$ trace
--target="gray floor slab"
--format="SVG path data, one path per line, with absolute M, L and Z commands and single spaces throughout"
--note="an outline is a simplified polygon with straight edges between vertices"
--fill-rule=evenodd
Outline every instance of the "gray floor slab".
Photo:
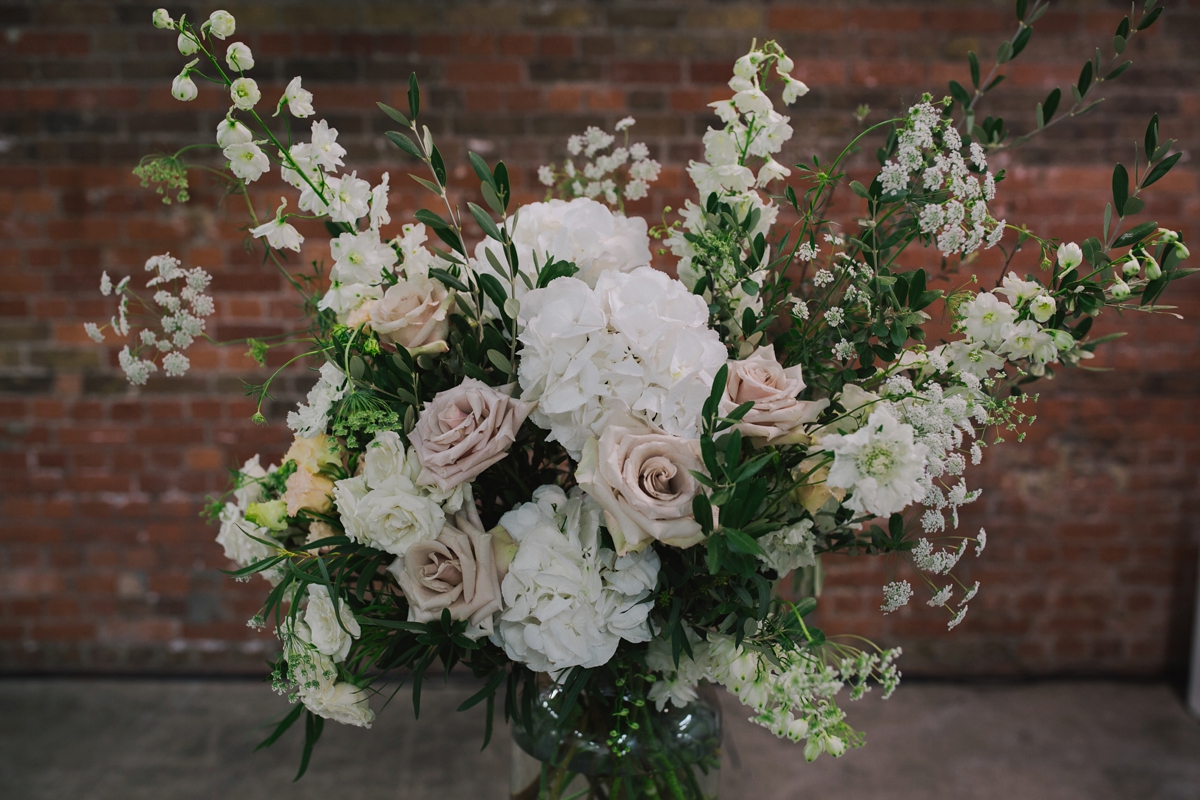
M 328 800 L 501 800 L 506 796 L 508 735 L 501 726 L 492 745 L 481 754 L 482 710 L 458 714 L 453 709 L 474 690 L 468 681 L 427 684 L 421 721 L 414 721 L 405 695 L 382 714 L 371 732 L 329 725 L 306 778 L 292 785 L 300 744 L 298 730 L 267 751 L 251 753 L 262 723 L 289 707 L 264 684 L 247 681 L 0 679 L 0 798 L 18 800 L 189 800 L 193 798 Z M 1010 686 L 909 684 L 886 703 L 873 696 L 851 706 L 851 722 L 867 732 L 867 745 L 840 758 L 804 763 L 801 750 L 746 722 L 737 702 L 726 697 L 727 732 L 722 797 L 728 800 L 909 800 L 976 799 L 983 800 L 1200 800 L 1200 723 L 1186 714 L 1180 699 L 1165 686 L 1096 682 L 1052 683 Z

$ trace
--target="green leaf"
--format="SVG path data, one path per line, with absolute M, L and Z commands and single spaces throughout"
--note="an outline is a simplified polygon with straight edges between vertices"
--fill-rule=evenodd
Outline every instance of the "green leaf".
M 697 523 L 701 525 L 703 531 L 708 532 L 712 531 L 713 527 L 713 518 L 711 504 L 707 495 L 698 492 L 693 499 L 692 506 L 694 517 Z
M 1115 35 L 1113 41 L 1113 46 L 1115 53 L 1119 55 L 1124 52 L 1126 45 L 1126 39 L 1119 35 Z
M 466 711 L 491 696 L 492 696 L 506 676 L 506 669 L 499 669 L 481 690 L 464 701 L 457 709 L 458 712 Z
M 800 617 L 804 617 L 811 613 L 816 609 L 818 602 L 815 597 L 806 597 L 793 604 L 792 609 L 792 613 Z
M 965 108 L 971 103 L 971 97 L 964 87 L 956 81 L 951 80 L 949 83 L 950 92 L 953 98 Z
M 487 165 L 485 160 L 477 154 L 469 151 L 468 156 L 476 175 L 480 178 L 482 184 L 495 190 L 496 186 L 495 180 L 490 169 Z
M 868 190 L 860 182 L 855 180 L 850 182 L 850 189 L 858 196 L 865 199 L 869 199 L 870 196 Z
M 446 187 L 447 178 L 447 174 L 442 157 L 436 145 L 432 149 L 430 155 L 430 165 L 438 182 L 442 187 Z
M 1137 197 L 1131 197 L 1126 200 L 1123 212 L 1123 216 L 1131 216 L 1136 214 L 1143 210 L 1145 205 L 1143 201 Z
M 460 292 L 469 292 L 468 287 L 450 273 L 443 269 L 437 268 L 430 268 L 429 275 L 441 282 L 445 285 Z
M 497 369 L 506 374 L 510 375 L 514 372 L 511 363 L 507 357 L 496 349 L 489 349 L 487 352 L 487 357 Z
M 415 122 L 420 109 L 420 95 L 416 73 L 414 71 L 410 76 L 409 83 L 408 96 L 410 115 Z
M 309 764 L 314 746 L 319 739 L 323 730 L 325 719 L 310 712 L 306 711 L 305 730 L 305 740 L 299 770 L 292 782 L 298 781 L 305 773 Z
M 1157 149 L 1158 145 L 1159 117 L 1156 112 L 1152 117 L 1147 128 L 1144 141 L 1144 148 L 1147 158 L 1151 158 Z
M 437 184 L 415 175 L 410 174 L 409 177 L 431 192 L 436 195 L 441 196 L 443 190 Z
M 1016 15 L 1019 21 L 1023 22 L 1027 11 L 1027 0 L 1017 0 L 1016 5 Z
M 1078 93 L 1081 98 L 1085 96 L 1092 83 L 1094 71 L 1092 63 L 1090 60 L 1083 65 L 1077 85 Z
M 493 173 L 495 180 L 497 194 L 506 210 L 511 198 L 511 192 L 508 171 L 503 161 L 499 161 Z
M 1104 76 L 1104 80 L 1112 80 L 1118 77 L 1132 65 L 1132 61 L 1126 61 L 1114 68 L 1114 69 Z
M 571 277 L 579 271 L 575 264 L 565 261 L 551 261 L 542 267 L 537 276 L 536 288 L 545 288 L 550 282 L 559 277 Z
M 475 276 L 480 286 L 487 295 L 498 308 L 502 310 L 508 297 L 507 293 L 503 286 L 495 276 L 481 272 Z
M 1157 230 L 1159 224 L 1155 221 L 1147 221 L 1120 235 L 1113 243 L 1113 248 L 1119 248 L 1133 245 L 1139 242 L 1146 237 Z
M 1042 105 L 1044 112 L 1045 123 L 1051 121 L 1059 105 L 1061 98 L 1061 90 L 1055 87 L 1048 95 Z
M 1153 167 L 1142 183 L 1143 188 L 1147 187 L 1164 177 L 1181 157 L 1183 153 L 1178 153 L 1163 160 Z
M 1013 43 L 1007 40 L 1002 42 L 998 48 L 996 59 L 996 64 L 1004 64 L 1011 60 L 1013 56 Z
M 257 752 L 260 750 L 270 746 L 282 736 L 297 720 L 305 709 L 303 704 L 298 703 L 291 711 L 276 727 L 272 733 L 255 747 L 253 752 Z
M 1006 75 L 999 75 L 991 81 L 984 89 L 985 93 L 993 89 L 1006 79 Z
M 1119 216 L 1125 216 L 1124 207 L 1128 198 L 1129 180 L 1128 172 L 1122 164 L 1119 163 L 1115 166 L 1112 178 L 1112 190 L 1114 202 L 1114 208 Z
M 388 105 L 381 102 L 377 102 L 377 106 L 388 116 L 395 121 L 407 127 L 411 125 L 410 121 L 398 110 Z
M 404 133 L 397 131 L 386 131 L 385 136 L 396 145 L 410 155 L 421 160 L 422 156 L 416 144 Z
M 1144 30 L 1152 25 L 1163 12 L 1164 8 L 1163 5 L 1155 8 L 1143 16 L 1137 27 L 1138 31 Z
M 504 205 L 500 200 L 496 191 L 490 184 L 485 183 L 481 185 L 481 192 L 487 204 L 494 212 L 503 217 L 505 213 L 505 209 Z
M 1033 27 L 1026 26 L 1022 28 L 1013 41 L 1012 50 L 1012 57 L 1015 57 L 1021 53 L 1028 43 L 1033 33 Z
M 972 51 L 968 53 L 968 57 L 972 82 L 974 88 L 978 89 L 980 80 L 980 68 L 977 55 Z
M 1125 16 L 1117 27 L 1115 35 L 1127 39 L 1130 31 L 1130 21 L 1128 16 Z
M 762 553 L 762 549 L 756 540 L 740 530 L 734 529 L 723 529 L 724 537 L 728 546 L 731 551 L 745 555 L 757 555 Z
M 468 202 L 468 207 L 473 217 L 483 230 L 486 235 L 498 241 L 504 241 L 499 229 L 489 215 L 481 208 L 472 202 Z

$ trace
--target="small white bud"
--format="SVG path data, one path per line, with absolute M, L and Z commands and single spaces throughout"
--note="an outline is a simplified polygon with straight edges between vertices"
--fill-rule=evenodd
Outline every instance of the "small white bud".
M 175 25 L 175 21 L 170 16 L 165 8 L 158 8 L 152 14 L 152 24 L 159 29 L 173 29 Z
M 230 117 L 225 117 L 218 123 L 216 135 L 217 143 L 223 148 L 236 144 L 248 144 L 254 139 L 250 130 L 239 121 Z
M 1083 260 L 1083 254 L 1079 245 L 1074 242 L 1066 243 L 1060 245 L 1057 251 L 1057 257 L 1058 263 L 1063 273 L 1067 273 L 1080 265 Z
M 198 52 L 199 46 L 191 34 L 184 32 L 179 34 L 177 41 L 177 47 L 182 56 L 190 56 Z
M 1122 280 L 1118 278 L 1114 282 L 1110 287 L 1109 291 L 1112 298 L 1118 301 L 1122 301 L 1128 298 L 1131 294 L 1129 286 Z
M 1074 346 L 1076 339 L 1068 332 L 1063 330 L 1055 329 L 1046 331 L 1050 336 L 1057 350 L 1061 353 L 1071 350 Z
M 1190 256 L 1190 252 L 1184 243 L 1177 239 L 1174 243 L 1179 259 L 1182 260 L 1186 259 Z
M 1044 323 L 1048 321 L 1054 314 L 1056 310 L 1056 302 L 1054 298 L 1046 294 L 1040 294 L 1031 301 L 1029 308 L 1032 315 L 1037 322 Z
M 226 53 L 226 61 L 231 69 L 239 72 L 243 72 L 252 69 L 255 63 L 252 53 L 249 47 L 241 42 L 236 42 L 231 44 Z
M 1147 254 L 1144 258 L 1144 265 L 1146 273 L 1146 277 L 1150 280 L 1155 280 L 1161 277 L 1162 273 L 1161 267 L 1153 257 Z
M 261 98 L 261 93 L 256 82 L 252 79 L 243 77 L 233 81 L 230 87 L 231 98 L 234 105 L 241 110 L 251 110 Z
M 211 34 L 215 37 L 223 40 L 234 33 L 236 28 L 235 18 L 228 12 L 223 10 L 213 11 L 208 20 Z
M 172 96 L 176 99 L 183 102 L 194 100 L 198 95 L 198 88 L 186 72 L 179 74 L 173 81 L 172 86 Z
M 1140 272 L 1141 266 L 1135 257 L 1131 256 L 1122 263 L 1122 273 L 1127 277 L 1136 277 Z

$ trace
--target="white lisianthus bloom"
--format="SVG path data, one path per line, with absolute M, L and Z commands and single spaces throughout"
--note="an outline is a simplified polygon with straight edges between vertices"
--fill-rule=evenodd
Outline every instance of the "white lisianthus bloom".
M 236 22 L 234 17 L 229 12 L 222 10 L 215 10 L 210 16 L 208 21 L 210 34 L 219 39 L 223 40 L 227 37 L 233 35 L 236 29 Z
M 405 448 L 395 431 L 378 433 L 363 455 L 363 474 L 335 483 L 334 498 L 347 535 L 354 540 L 403 557 L 410 546 L 416 542 L 435 539 L 445 523 L 445 513 L 435 498 L 416 484 L 406 458 Z
M 331 279 L 346 284 L 358 283 L 369 284 L 381 283 L 383 271 L 396 264 L 398 257 L 394 249 L 389 245 L 380 241 L 378 230 L 371 229 L 360 233 L 343 233 L 330 243 L 331 254 L 336 262 L 330 272 Z
M 788 177 L 790 174 L 790 170 L 780 164 L 772 158 L 768 157 L 766 161 L 760 168 L 756 182 L 756 186 L 761 188 L 766 186 L 773 181 Z
M 156 29 L 173 29 L 175 25 L 175 21 L 171 17 L 165 8 L 157 8 L 152 14 L 152 23 Z
M 1049 334 L 1041 330 L 1036 323 L 1030 320 L 1025 320 L 1015 325 L 1008 336 L 1000 346 L 999 351 L 1012 360 L 1027 358 L 1036 363 L 1048 363 L 1057 357 L 1058 352 L 1053 339 Z
M 354 639 L 361 636 L 361 628 L 352 611 L 344 601 L 340 602 L 336 613 L 328 587 L 314 584 L 308 588 L 309 601 L 303 617 L 311 632 L 311 643 L 322 653 L 328 656 L 336 663 L 342 662 L 348 654 Z
M 500 586 L 505 605 L 492 638 L 511 658 L 539 672 L 557 673 L 575 666 L 598 667 L 610 661 L 621 640 L 644 643 L 652 638 L 647 616 L 652 604 L 647 601 L 657 581 L 660 561 L 653 548 L 621 558 L 600 543 L 600 509 L 577 490 L 569 496 L 556 486 L 544 486 L 534 491 L 532 502 L 522 504 L 502 517 L 499 524 L 517 544 L 517 551 Z
M 195 99 L 198 95 L 198 90 L 196 85 L 189 76 L 188 71 L 186 70 L 173 79 L 171 94 L 175 99 L 183 102 L 187 102 Z
M 959 311 L 961 325 L 966 334 L 974 341 L 987 343 L 992 348 L 998 347 L 1010 334 L 1012 325 L 1019 313 L 1012 306 L 999 300 L 995 295 L 989 292 L 982 292 L 963 305 Z
M 252 69 L 255 63 L 252 52 L 248 46 L 241 42 L 235 42 L 229 46 L 226 52 L 226 61 L 230 68 L 235 71 L 242 72 Z
M 1045 323 L 1056 313 L 1056 302 L 1054 298 L 1046 294 L 1041 294 L 1034 298 L 1030 304 L 1030 313 L 1038 323 Z
M 347 682 L 343 681 L 324 685 L 316 691 L 301 694 L 301 699 L 307 709 L 316 715 L 342 723 L 364 728 L 370 728 L 375 716 L 369 705 L 367 691 Z
M 369 224 L 372 229 L 377 230 L 392 221 L 388 209 L 388 203 L 389 173 L 384 173 L 380 182 L 371 191 L 371 196 L 369 216 Z
M 261 93 L 257 84 L 253 79 L 243 77 L 234 80 L 231 84 L 230 91 L 232 103 L 241 110 L 249 110 L 254 108 L 261 98 Z
M 746 192 L 754 185 L 755 179 L 754 173 L 747 167 L 736 164 L 717 166 L 691 161 L 687 171 L 700 192 L 701 197 L 705 199 L 714 192 L 719 194 L 730 193 L 738 194 Z
M 1067 272 L 1079 266 L 1083 260 L 1083 253 L 1081 247 L 1074 242 L 1062 243 L 1057 250 L 1057 262 L 1062 272 Z
M 237 120 L 227 116 L 221 120 L 217 127 L 216 138 L 218 145 L 224 148 L 232 145 L 249 143 L 253 141 L 253 134 L 244 124 Z
M 954 371 L 969 374 L 981 379 L 987 378 L 991 371 L 1001 369 L 1004 363 L 1004 359 L 987 349 L 985 342 L 955 341 L 946 346 L 945 355 Z
M 275 551 L 268 545 L 256 540 L 260 539 L 270 541 L 274 538 L 270 530 L 246 520 L 242 509 L 235 503 L 226 503 L 219 516 L 220 526 L 216 542 L 223 547 L 225 556 L 240 567 L 245 567 L 274 555 Z
M 270 246 L 277 249 L 289 249 L 299 253 L 303 239 L 301 235 L 291 224 L 287 223 L 285 217 L 277 216 L 276 218 L 250 230 L 251 235 L 257 238 L 265 237 Z
M 296 411 L 289 412 L 287 419 L 287 426 L 303 438 L 312 438 L 324 433 L 328 423 L 328 418 L 334 403 L 343 398 L 350 390 L 349 383 L 344 373 L 332 362 L 325 362 L 320 368 L 318 381 L 309 392 L 305 404 L 300 404 Z
M 177 38 L 177 48 L 181 55 L 188 57 L 199 51 L 199 45 L 193 35 L 182 31 Z
M 915 442 L 913 426 L 899 421 L 890 407 L 880 404 L 871 413 L 865 425 L 853 433 L 827 435 L 821 439 L 821 446 L 835 455 L 826 483 L 829 487 L 849 489 L 852 493 L 845 505 L 855 511 L 885 517 L 902 510 L 925 495 L 922 479 L 929 450 L 926 445 Z
M 357 177 L 357 172 L 350 175 L 328 179 L 325 194 L 328 204 L 328 214 L 333 221 L 353 224 L 360 218 L 368 213 L 371 196 L 371 188 L 368 182 Z
M 223 153 L 229 160 L 230 170 L 239 178 L 247 183 L 255 181 L 270 169 L 270 163 L 268 158 L 258 145 L 252 142 L 237 144 L 231 144 L 223 149 Z
M 782 95 L 783 102 L 787 105 L 794 103 L 798 98 L 808 93 L 809 89 L 806 84 L 787 75 L 784 75 L 784 87 Z
M 1010 304 L 1017 307 L 1036 297 L 1044 291 L 1044 287 L 1036 281 L 1025 280 L 1021 279 L 1013 272 L 1009 272 L 1002 282 L 1002 286 L 994 291 L 1006 296 Z
M 302 88 L 300 76 L 296 76 L 288 84 L 281 99 L 280 104 L 287 104 L 289 110 L 294 117 L 305 118 L 315 113 L 312 103 L 313 99 L 312 93 Z

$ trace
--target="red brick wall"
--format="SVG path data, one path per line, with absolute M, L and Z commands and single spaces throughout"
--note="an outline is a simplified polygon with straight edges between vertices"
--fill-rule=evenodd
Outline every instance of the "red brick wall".
M 244 253 L 237 206 L 224 207 L 198 174 L 189 205 L 165 207 L 129 174 L 141 154 L 209 140 L 225 105 L 207 85 L 193 104 L 176 104 L 167 90 L 181 63 L 171 36 L 148 26 L 152 4 L 28 2 L 0 4 L 0 190 L 4 243 L 0 251 L 0 669 L 258 669 L 265 645 L 244 626 L 264 593 L 261 581 L 241 585 L 222 577 L 223 557 L 197 514 L 205 495 L 224 488 L 224 470 L 257 451 L 277 457 L 289 438 L 280 416 L 309 380 L 303 371 L 288 373 L 266 427 L 253 427 L 240 380 L 262 380 L 238 348 L 193 348 L 190 375 L 130 390 L 115 369 L 115 348 L 93 346 L 80 324 L 113 313 L 96 291 L 100 273 L 137 273 L 146 256 L 168 251 L 214 272 L 218 312 L 212 330 L 220 339 L 285 330 L 296 306 L 276 274 Z M 790 112 L 796 133 L 788 157 L 831 156 L 853 129 L 852 110 L 865 102 L 880 115 L 964 76 L 966 50 L 989 53 L 1015 26 L 1009 2 L 667 3 L 426 3 L 374 2 L 229 4 L 258 63 L 254 73 L 269 99 L 297 72 L 315 93 L 318 112 L 340 130 L 359 173 L 393 172 L 393 217 L 399 222 L 426 199 L 403 177 L 403 158 L 379 135 L 387 126 L 373 101 L 402 104 L 403 82 L 416 69 L 425 88 L 427 116 L 467 200 L 475 183 L 465 165 L 465 149 L 507 159 L 526 200 L 537 197 L 532 168 L 561 154 L 565 135 L 633 113 L 639 134 L 668 168 L 641 214 L 682 199 L 682 164 L 698 154 L 707 101 L 724 96 L 730 65 L 754 37 L 780 39 L 813 91 Z M 947 635 L 943 616 L 916 605 L 888 619 L 876 612 L 886 572 L 881 561 L 831 562 L 821 623 L 830 631 L 853 630 L 907 646 L 909 673 L 1163 673 L 1185 661 L 1196 565 L 1200 285 L 1179 284 L 1171 299 L 1189 319 L 1105 316 L 1098 328 L 1132 331 L 1094 363 L 1121 368 L 1116 373 L 1073 373 L 1040 385 L 1039 419 L 1024 446 L 993 447 L 973 480 L 986 490 L 963 527 L 989 527 L 990 550 L 964 574 L 985 584 L 964 626 Z M 1054 129 L 1004 160 L 1001 212 L 1042 232 L 1079 239 L 1096 234 L 1114 159 L 1128 161 L 1151 112 L 1189 154 L 1200 145 L 1200 3 L 1174 1 L 1163 21 L 1129 48 L 1135 64 L 1092 117 Z M 1022 131 L 1032 124 L 1033 106 L 1054 84 L 1065 88 L 1095 45 L 1106 47 L 1126 5 L 1080 0 L 1055 4 L 990 106 Z M 1146 213 L 1200 243 L 1196 167 L 1186 159 L 1148 198 Z M 256 184 L 260 210 L 277 201 L 278 186 Z M 323 235 L 312 228 L 305 259 L 322 257 Z

